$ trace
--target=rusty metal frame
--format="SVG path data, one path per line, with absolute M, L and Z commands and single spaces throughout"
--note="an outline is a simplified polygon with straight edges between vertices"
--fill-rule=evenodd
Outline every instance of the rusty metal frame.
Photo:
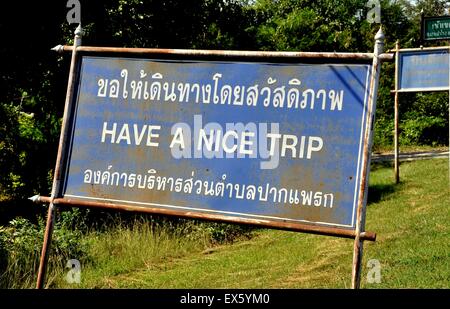
M 395 65 L 394 88 L 394 176 L 395 182 L 397 185 L 400 181 L 399 166 L 399 94 L 398 90 L 399 74 L 399 59 L 400 43 L 397 39 L 395 49 Z
M 357 53 L 335 52 L 295 52 L 273 51 L 249 51 L 227 50 L 202 50 L 180 49 L 141 48 L 98 47 L 88 46 L 79 46 L 75 48 L 77 52 L 88 53 L 101 53 L 105 54 L 110 53 L 131 54 L 140 55 L 167 55 L 172 56 L 205 57 L 235 58 L 260 59 L 271 59 L 275 58 L 290 59 L 332 59 L 349 60 L 372 61 L 374 57 L 374 53 Z M 68 45 L 59 45 L 51 49 L 59 53 L 66 52 L 72 52 L 75 47 Z M 383 53 L 377 56 L 382 61 L 394 61 L 394 54 L 390 53 Z
M 375 37 L 375 42 L 374 55 L 372 67 L 372 72 L 370 80 L 370 89 L 368 105 L 368 109 L 366 117 L 366 129 L 364 138 L 363 155 L 363 163 L 361 173 L 361 180 L 358 201 L 356 227 L 356 234 L 353 251 L 352 278 L 352 289 L 359 289 L 360 285 L 360 280 L 361 264 L 363 252 L 363 240 L 360 236 L 365 230 L 366 200 L 367 202 L 368 181 L 370 166 L 370 156 L 373 139 L 373 134 L 375 111 L 380 70 L 381 64 L 381 59 L 378 57 L 382 54 L 384 47 L 384 40 L 385 38 L 381 26 Z
M 78 68 L 78 63 L 77 46 L 81 45 L 82 33 L 81 25 L 79 25 L 75 31 L 74 43 L 73 44 L 74 48 L 72 54 L 66 95 L 64 111 L 58 149 L 51 194 L 49 201 L 50 204 L 48 210 L 47 219 L 40 259 L 36 287 L 38 289 L 42 288 L 44 284 L 47 265 L 53 229 L 54 223 L 54 217 L 56 209 L 54 202 L 53 204 L 54 199 L 61 194 L 64 164 L 67 151 L 67 136 L 70 130 L 70 120 L 72 107 L 73 95 L 75 91 L 76 80 Z
M 37 288 L 42 288 L 45 280 L 45 275 L 53 228 L 54 213 L 57 206 L 71 206 L 113 209 L 205 220 L 256 226 L 282 230 L 292 231 L 340 237 L 354 239 L 354 251 L 352 277 L 352 288 L 359 288 L 360 270 L 363 240 L 376 241 L 376 233 L 365 231 L 365 206 L 367 198 L 368 177 L 373 120 L 381 61 L 393 61 L 394 57 L 393 53 L 383 53 L 384 36 L 381 30 L 377 33 L 374 53 L 344 53 L 330 52 L 322 53 L 300 52 L 237 51 L 211 50 L 163 49 L 100 47 L 81 46 L 81 39 L 82 31 L 80 25 L 75 32 L 74 46 L 59 45 L 51 49 L 60 52 L 72 52 L 72 57 L 57 159 L 51 197 L 35 196 L 31 199 L 37 203 L 50 203 L 38 275 Z M 334 227 L 296 223 L 291 223 L 287 221 L 276 221 L 206 214 L 197 212 L 172 210 L 153 207 L 144 207 L 122 204 L 74 200 L 62 197 L 62 188 L 64 176 L 64 165 L 67 159 L 67 149 L 70 132 L 74 93 L 78 77 L 79 53 L 98 53 L 107 54 L 116 53 L 132 55 L 165 55 L 171 57 L 183 56 L 188 57 L 215 58 L 235 58 L 260 61 L 278 59 L 293 61 L 299 60 L 308 61 L 319 61 L 323 59 L 350 62 L 362 61 L 372 63 L 372 71 L 370 81 L 370 88 L 366 119 L 366 130 L 363 147 L 363 163 L 360 173 L 361 178 L 357 209 L 357 220 L 355 229 L 342 229 Z
M 428 51 L 445 50 L 449 50 L 450 48 L 450 46 L 436 46 L 434 47 L 430 47 L 412 48 L 406 48 L 398 49 L 399 52 L 403 52 L 420 51 Z M 396 47 L 395 49 L 389 50 L 388 49 L 388 53 L 392 53 L 391 52 L 395 53 L 397 51 Z M 395 54 L 392 54 L 394 58 L 395 58 Z
M 111 203 L 107 203 L 88 201 L 73 200 L 69 198 L 62 198 L 52 199 L 46 196 L 37 196 L 34 201 L 40 203 L 52 203 L 55 205 L 89 207 L 94 208 L 117 209 L 127 211 L 136 211 L 142 213 L 146 213 L 197 219 L 211 221 L 233 223 L 245 225 L 253 225 L 267 228 L 316 234 L 320 235 L 335 236 L 354 239 L 356 236 L 355 231 L 350 229 L 341 229 L 330 227 L 308 225 L 299 223 L 279 222 L 274 222 L 269 220 L 234 217 L 212 214 L 205 214 L 197 212 L 181 211 L 161 208 L 151 207 L 132 206 L 124 204 Z M 376 241 L 376 234 L 372 232 L 361 232 L 360 238 L 365 240 Z

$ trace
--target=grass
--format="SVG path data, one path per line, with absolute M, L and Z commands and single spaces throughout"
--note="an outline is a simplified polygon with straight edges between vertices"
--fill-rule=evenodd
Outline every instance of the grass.
M 111 278 L 124 276 L 131 272 L 142 269 L 159 269 L 163 268 L 172 261 L 202 251 L 213 243 L 206 225 L 192 222 L 187 222 L 172 227 L 169 221 L 162 221 L 167 224 L 153 224 L 144 218 L 131 224 L 124 225 L 119 223 L 116 227 L 109 228 L 108 232 L 99 233 L 92 231 L 86 237 L 89 241 L 89 250 L 87 255 L 92 258 L 85 262 L 82 269 L 83 281 L 76 287 L 85 288 L 116 287 L 115 281 Z M 53 277 L 50 287 L 67 288 L 73 286 L 66 282 L 64 275 L 67 270 Z
M 450 288 L 450 248 L 449 244 L 450 234 L 450 195 L 448 175 L 448 159 L 420 161 L 402 164 L 400 169 L 402 182 L 395 191 L 382 197 L 379 203 L 369 204 L 368 218 L 372 217 L 375 220 L 368 220 L 367 225 L 368 230 L 375 230 L 380 234 L 377 243 L 366 245 L 366 255 L 380 260 L 383 267 L 384 278 L 379 286 L 387 288 L 392 286 L 406 288 Z M 372 188 L 382 188 L 386 183 L 385 177 L 392 178 L 392 171 L 384 167 L 373 173 Z
M 53 247 L 57 247 L 59 251 L 50 255 L 47 287 L 54 288 L 348 288 L 350 284 L 353 241 L 348 239 L 262 229 L 252 232 L 252 238 L 243 232 L 228 238 L 236 230 L 188 221 L 184 224 L 172 225 L 171 221 L 161 221 L 157 224 L 139 217 L 133 224 L 118 221 L 106 231 L 95 230 L 71 235 L 69 230 L 55 230 Z M 448 162 L 445 158 L 401 163 L 401 183 L 394 186 L 392 168 L 387 162 L 372 166 L 367 213 L 367 230 L 376 232 L 378 236 L 375 243 L 365 242 L 361 284 L 363 288 L 450 288 L 450 208 L 450 193 L 448 179 Z M 18 242 L 8 259 L 12 262 L 1 275 L 3 287 L 32 288 L 36 279 L 36 271 L 40 248 L 39 241 L 43 227 L 37 228 L 20 219 L 16 224 L 7 228 L 19 235 L 9 241 Z M 68 284 L 65 279 L 67 272 L 65 261 L 69 258 L 80 258 L 82 270 L 81 284 Z M 381 266 L 381 283 L 369 283 L 366 279 L 370 267 L 366 264 L 373 259 L 378 260 Z M 235 242 L 214 241 L 218 236 Z M 82 252 L 83 257 L 74 256 L 66 252 Z M 78 239 L 75 245 L 71 239 Z
M 82 266 L 82 284 L 70 285 L 63 280 L 63 272 L 51 282 L 51 287 L 96 288 L 312 288 L 348 288 L 351 281 L 352 252 L 353 242 L 345 239 L 271 230 L 259 230 L 253 238 L 214 247 L 204 236 L 189 237 L 185 235 L 167 234 L 163 230 L 156 231 L 143 227 L 132 230 L 119 228 L 108 234 L 90 234 L 91 244 L 90 254 L 94 259 Z M 450 193 L 448 181 L 448 159 L 438 159 L 402 163 L 401 168 L 401 184 L 394 186 L 391 166 L 383 165 L 373 166 L 371 174 L 366 229 L 377 233 L 378 237 L 375 243 L 366 242 L 364 248 L 363 268 L 361 284 L 363 288 L 450 288 Z M 369 283 L 366 279 L 368 269 L 367 264 L 370 259 L 377 259 L 381 266 L 381 283 Z

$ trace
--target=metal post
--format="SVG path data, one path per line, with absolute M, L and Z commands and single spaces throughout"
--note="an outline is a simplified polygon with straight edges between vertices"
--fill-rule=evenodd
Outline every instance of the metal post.
M 373 59 L 373 53 L 367 53 L 332 52 L 298 52 L 276 51 L 254 51 L 232 50 L 220 50 L 176 49 L 144 48 L 103 47 L 93 46 L 81 46 L 77 48 L 78 52 L 95 53 L 106 53 L 111 54 L 118 53 L 123 54 L 146 55 L 162 55 L 179 56 L 207 58 L 237 58 L 260 59 L 275 58 L 279 61 L 285 61 L 284 58 L 308 60 L 309 59 L 321 59 L 352 60 L 359 60 L 364 61 Z M 59 52 L 71 52 L 74 46 L 59 45 L 52 49 Z M 390 53 L 380 54 L 378 58 L 383 61 L 394 61 L 394 56 Z
M 52 201 L 59 196 L 61 188 L 61 182 L 63 159 L 66 149 L 67 136 L 69 131 L 68 121 L 71 108 L 72 98 L 75 86 L 75 75 L 77 63 L 76 64 L 77 56 L 77 47 L 81 45 L 82 31 L 81 24 L 75 29 L 75 34 L 72 53 L 68 83 L 66 95 L 64 112 L 57 156 L 51 195 L 51 199 L 48 211 L 46 226 L 43 243 L 40 260 L 36 288 L 39 289 L 43 288 L 44 284 L 47 265 L 53 229 L 54 223 L 54 215 L 56 207 Z
M 400 180 L 399 175 L 399 109 L 399 97 L 398 88 L 399 54 L 399 42 L 397 39 L 396 44 L 395 70 L 395 90 L 394 96 L 395 94 L 394 101 L 394 128 L 395 126 L 394 133 L 394 167 L 395 183 L 398 184 Z
M 421 48 L 423 47 L 424 43 L 424 37 L 425 25 L 424 10 L 422 9 L 420 13 L 421 19 L 421 27 L 420 32 L 421 30 L 420 37 L 420 44 Z
M 380 62 L 379 55 L 383 52 L 384 44 L 384 35 L 381 26 L 375 37 L 375 41 L 374 54 L 370 84 L 370 92 L 367 106 L 366 129 L 364 138 L 363 161 L 361 176 L 361 182 L 359 190 L 356 226 L 353 254 L 352 275 L 352 289 L 359 289 L 360 283 L 361 262 L 363 253 L 363 239 L 361 238 L 361 234 L 365 229 L 365 205 L 367 197 L 368 177 L 370 166 L 370 154 L 372 141 L 371 139 L 373 126 L 374 114 L 376 103 L 381 61 Z

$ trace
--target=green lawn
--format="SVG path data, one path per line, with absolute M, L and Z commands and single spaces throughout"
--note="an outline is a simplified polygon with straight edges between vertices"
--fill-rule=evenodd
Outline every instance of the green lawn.
M 351 280 L 352 251 L 353 241 L 339 238 L 269 230 L 258 230 L 252 239 L 205 249 L 205 245 L 185 239 L 164 239 L 155 244 L 156 239 L 147 239 L 143 237 L 137 241 L 137 245 L 125 245 L 134 242 L 132 234 L 119 241 L 120 236 L 99 236 L 91 242 L 94 261 L 82 266 L 82 283 L 70 285 L 61 278 L 54 278 L 51 287 L 96 288 L 112 287 L 125 288 L 322 288 L 349 288 Z M 450 194 L 448 178 L 448 159 L 411 161 L 401 165 L 401 184 L 394 186 L 392 168 L 385 166 L 373 166 L 371 174 L 366 229 L 377 233 L 377 242 L 365 242 L 361 286 L 365 288 L 450 288 Z M 367 261 L 375 258 L 381 263 L 381 283 L 368 283 L 366 279 L 368 268 Z M 148 242 L 153 242 L 153 249 L 148 249 Z

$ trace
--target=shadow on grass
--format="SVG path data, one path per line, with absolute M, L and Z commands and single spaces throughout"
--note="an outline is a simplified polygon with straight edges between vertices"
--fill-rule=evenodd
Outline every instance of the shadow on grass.
M 385 199 L 396 192 L 396 189 L 398 189 L 395 184 L 378 184 L 374 185 L 370 185 L 369 187 L 368 194 L 368 198 L 367 205 L 373 204 Z
M 371 172 L 377 170 L 384 168 L 392 168 L 393 170 L 393 162 L 389 161 L 378 161 L 376 162 L 372 161 L 370 170 Z

